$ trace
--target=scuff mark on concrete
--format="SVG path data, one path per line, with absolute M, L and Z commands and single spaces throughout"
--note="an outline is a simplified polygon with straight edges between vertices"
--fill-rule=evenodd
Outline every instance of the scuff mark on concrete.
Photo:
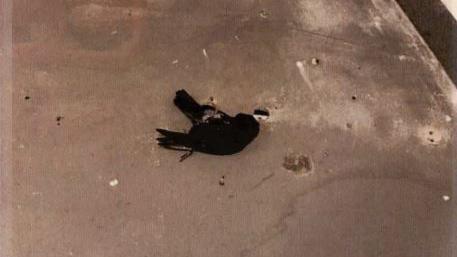
M 297 67 L 300 73 L 300 74 L 308 88 L 308 89 L 312 91 L 314 87 L 312 82 L 311 81 L 309 77 L 309 75 L 306 69 L 305 68 L 306 63 L 301 61 L 297 61 L 296 64 Z
M 264 177 L 256 184 L 251 188 L 251 191 L 256 189 L 261 186 L 264 182 L 272 178 L 275 174 L 276 173 L 272 173 Z

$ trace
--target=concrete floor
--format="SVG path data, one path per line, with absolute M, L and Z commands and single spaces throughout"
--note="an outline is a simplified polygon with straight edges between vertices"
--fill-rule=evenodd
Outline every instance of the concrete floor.
M 455 115 L 457 96 L 455 87 L 401 10 L 393 0 L 357 0 L 285 1 L 263 0 L 214 1 L 164 0 L 133 1 L 107 0 L 40 1 L 15 0 L 13 12 L 11 85 L 12 117 L 11 167 L 3 162 L 3 181 L 2 194 L 3 238 L 2 256 L 21 257 L 79 256 L 84 257 L 170 257 L 189 256 L 202 257 L 263 256 L 358 257 L 452 256 L 452 216 L 455 209 L 452 180 L 455 168 Z M 190 124 L 172 104 L 173 92 L 184 87 L 202 102 L 213 96 L 219 107 L 231 114 L 250 112 L 257 107 L 267 107 L 272 113 L 270 120 L 262 125 L 260 136 L 240 154 L 224 157 L 196 154 L 182 163 L 178 162 L 180 153 L 159 149 L 155 143 L 155 127 L 185 130 Z M 224 175 L 225 185 L 218 184 Z

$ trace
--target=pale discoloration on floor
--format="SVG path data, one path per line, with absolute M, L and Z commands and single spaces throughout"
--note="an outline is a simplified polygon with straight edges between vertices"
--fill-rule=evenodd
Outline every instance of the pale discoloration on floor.
M 395 3 L 391 1 L 252 1 L 133 1 L 58 1 L 50 8 L 43 0 L 31 5 L 23 0 L 16 3 L 14 30 L 13 181 L 11 185 L 13 234 L 12 257 L 71 256 L 93 257 L 98 256 L 304 256 L 446 256 L 452 201 L 453 148 L 455 144 L 455 88 Z M 178 162 L 180 154 L 160 149 L 155 144 L 155 128 L 160 127 L 179 131 L 189 127 L 188 121 L 173 105 L 174 91 L 185 87 L 200 102 L 211 101 L 228 114 L 251 112 L 257 107 L 268 108 L 272 117 L 262 125 L 260 136 L 240 154 L 225 157 L 196 154 L 182 163 Z M 442 195 L 451 196 L 445 202 Z

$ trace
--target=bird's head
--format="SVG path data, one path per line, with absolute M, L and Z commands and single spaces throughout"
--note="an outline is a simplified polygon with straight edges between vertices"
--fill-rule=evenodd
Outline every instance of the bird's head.
M 264 109 L 255 109 L 254 112 L 253 117 L 258 121 L 264 121 L 268 119 L 269 118 L 269 114 L 268 110 Z

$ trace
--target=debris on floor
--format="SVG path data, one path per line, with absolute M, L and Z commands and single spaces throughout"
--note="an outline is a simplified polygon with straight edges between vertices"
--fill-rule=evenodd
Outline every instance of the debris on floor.
M 59 116 L 56 117 L 57 126 L 58 124 L 60 127 L 61 123 L 61 122 L 64 117 L 59 115 Z
M 118 185 L 119 183 L 118 179 L 114 179 L 110 181 L 109 184 L 111 187 L 114 187 Z
M 442 199 L 446 202 L 450 200 L 450 196 L 446 195 L 444 195 L 443 194 Z
M 225 176 L 222 176 L 219 181 L 219 185 L 222 186 L 226 185 L 225 184 Z
M 316 58 L 312 58 L 311 62 L 313 66 L 314 64 L 315 66 L 319 65 L 320 61 L 320 60 Z

